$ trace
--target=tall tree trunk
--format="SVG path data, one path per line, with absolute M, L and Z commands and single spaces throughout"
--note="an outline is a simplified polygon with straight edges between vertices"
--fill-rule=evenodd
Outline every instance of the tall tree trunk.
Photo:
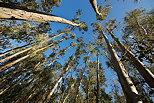
M 51 97 L 58 86 L 58 85 L 62 80 L 63 76 L 61 76 L 56 83 L 53 88 L 50 92 L 48 96 L 47 95 L 47 100 L 51 99 L 49 98 Z
M 0 63 L 1 63 L 10 59 L 21 54 L 31 50 L 31 49 L 36 47 L 35 44 L 34 46 L 26 48 L 26 49 L 16 53 L 1 60 L 0 59 Z M 54 34 L 54 36 L 48 39 L 48 41 L 52 40 L 57 37 L 65 34 L 66 33 L 60 33 L 58 34 Z M 18 47 L 16 48 L 15 49 L 19 49 Z M 42 42 L 45 43 L 47 41 L 43 42 L 45 41 Z M 34 43 L 33 41 L 32 45 Z M 21 45 L 20 49 L 21 47 L 22 47 Z M 38 43 L 38 42 L 37 41 L 37 43 Z M 26 44 L 26 46 L 27 46 L 27 45 Z M 9 52 L 9 51 L 8 50 L 8 52 Z M 5 53 L 4 52 L 4 54 L 5 54 Z M 14 49 L 13 49 L 13 50 L 14 50 Z
M 97 80 L 97 92 L 96 99 L 96 103 L 99 103 L 99 49 L 97 52 L 97 66 L 96 70 Z
M 120 61 L 120 59 L 117 54 L 114 50 L 112 46 L 109 42 L 107 37 L 106 36 L 102 31 L 101 33 L 103 36 L 107 44 L 108 49 L 111 56 L 111 62 L 113 66 L 115 71 L 116 71 L 117 75 L 118 75 L 119 81 L 123 89 L 124 93 L 126 97 L 127 103 L 141 103 L 143 102 L 138 99 L 140 99 L 139 97 L 138 90 L 137 92 L 136 88 L 130 78 L 128 74 L 127 73 L 126 68 L 125 70 L 124 66 Z
M 81 75 L 81 76 L 77 82 L 76 81 L 77 85 L 76 88 L 77 86 L 76 91 L 76 97 L 74 103 L 78 103 L 79 92 L 80 90 L 81 82 L 82 82 L 85 70 L 85 67 L 84 70 Z
M 68 99 L 69 94 L 67 94 L 62 103 L 66 103 L 67 97 Z
M 30 43 L 23 45 L 9 50 L 1 54 L 0 53 L 0 58 L 16 50 L 30 45 L 32 44 Z M 0 61 L 1 63 L 1 59 Z
M 65 64 L 64 70 L 65 70 L 61 75 L 57 82 L 56 83 L 53 88 L 48 95 L 46 101 L 50 101 L 49 100 L 58 86 L 59 83 L 61 82 L 64 75 L 69 69 L 70 66 L 69 65 L 72 60 L 72 57 L 70 57 L 70 59 L 66 65 Z
M 118 39 L 111 31 L 107 29 L 109 33 L 112 37 L 117 43 L 120 48 L 120 49 L 123 53 L 123 55 L 124 53 L 126 57 L 127 55 L 127 59 L 128 57 L 130 61 L 136 68 L 145 80 L 146 83 L 152 88 L 154 88 L 154 75 L 149 69 L 145 67 L 143 63 L 137 58 L 136 59 L 135 55 L 124 46 L 123 43 L 121 43 Z
M 6 19 L 21 20 L 31 21 L 38 22 L 45 22 L 49 21 L 54 22 L 58 22 L 68 24 L 75 26 L 79 26 L 79 24 L 77 24 L 63 18 L 56 16 L 47 14 L 40 12 L 29 10 L 24 9 L 20 7 L 17 7 L 17 5 L 11 5 L 7 3 L 2 3 L 1 1 L 0 6 L 0 19 Z
M 1 72 L 7 69 L 8 68 L 9 68 L 15 64 L 19 62 L 28 58 L 28 56 L 29 58 L 31 54 L 29 54 L 16 60 L 3 66 L 1 66 L 0 72 Z M 41 48 L 33 52 L 34 55 L 36 53 L 42 51 L 48 48 L 49 47 L 54 45 L 54 43 L 51 43 L 51 44 Z M 61 42 L 67 38 L 64 38 L 62 39 L 56 42 L 59 42 L 57 43 Z
M 26 49 L 12 55 L 1 60 L 0 59 L 0 63 L 1 63 L 10 59 L 14 57 L 19 55 L 20 54 L 24 53 L 32 49 L 34 46 L 33 46 L 26 48 Z

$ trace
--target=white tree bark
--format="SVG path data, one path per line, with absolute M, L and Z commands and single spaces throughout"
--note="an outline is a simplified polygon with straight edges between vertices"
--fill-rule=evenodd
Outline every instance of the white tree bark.
M 7 6 L 7 4 L 0 3 L 0 19 L 13 19 L 30 21 L 39 22 L 48 22 L 46 21 L 56 22 L 68 24 L 75 26 L 79 26 L 79 24 L 77 24 L 63 18 L 57 16 L 46 14 L 41 12 L 37 12 L 28 10 L 20 9 L 19 7 L 17 8 L 9 6 Z

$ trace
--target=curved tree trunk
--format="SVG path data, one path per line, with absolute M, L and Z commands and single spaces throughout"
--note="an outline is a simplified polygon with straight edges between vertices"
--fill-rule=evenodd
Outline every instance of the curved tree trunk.
M 101 35 L 102 34 L 107 44 L 108 49 L 111 56 L 111 62 L 114 68 L 115 72 L 116 72 L 119 79 L 119 81 L 122 87 L 124 93 L 126 97 L 127 103 L 141 103 L 143 102 L 139 100 L 140 98 L 140 97 L 137 90 L 136 89 L 136 88 L 130 78 L 128 74 L 127 73 L 126 68 L 125 70 L 124 66 L 120 61 L 120 59 L 117 54 L 114 50 L 112 46 L 109 42 L 108 39 L 104 33 L 102 31 Z
M 99 13 L 97 4 L 97 0 L 89 0 L 93 8 L 97 15 L 101 15 L 101 13 Z
M 26 10 L 20 7 L 15 7 L 18 5 L 12 5 L 5 3 L 0 3 L 0 19 L 6 19 L 21 20 L 31 21 L 38 22 L 48 22 L 46 21 L 56 22 L 68 24 L 75 26 L 79 26 L 79 24 L 74 23 L 70 21 L 60 17 L 48 14 L 42 13 L 43 12 L 38 12 L 30 10 Z
M 128 57 L 130 61 L 136 68 L 145 80 L 146 83 L 152 88 L 154 88 L 154 75 L 149 69 L 145 67 L 143 63 L 137 58 L 136 59 L 135 55 L 124 46 L 123 43 L 121 43 L 118 39 L 111 31 L 107 29 L 109 33 L 112 37 L 117 43 L 120 48 L 120 49 L 125 55 L 126 57 L 127 55 L 127 59 Z

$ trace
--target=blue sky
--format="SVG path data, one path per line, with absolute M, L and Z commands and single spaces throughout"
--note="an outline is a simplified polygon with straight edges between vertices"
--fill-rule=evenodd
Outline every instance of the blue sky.
M 89 0 L 63 0 L 60 6 L 61 7 L 55 7 L 53 10 L 52 14 L 65 18 L 69 20 L 73 19 L 75 15 L 77 10 L 80 9 L 81 9 L 83 14 L 82 15 L 80 19 L 80 20 L 85 22 L 90 26 L 91 23 L 96 22 L 96 16 L 94 11 L 90 4 Z M 108 2 L 102 2 L 105 0 L 97 0 L 99 6 L 100 5 L 105 5 L 112 4 L 112 8 L 110 13 L 107 19 L 115 19 L 119 22 L 123 22 L 123 19 L 125 15 L 126 17 L 126 12 L 128 12 L 134 9 L 142 7 L 147 9 L 150 10 L 153 8 L 154 8 L 154 0 L 142 0 L 138 3 L 135 3 L 134 0 L 124 0 L 126 1 L 120 0 L 111 0 Z M 50 24 L 53 25 L 53 33 L 56 32 L 57 28 L 64 28 L 66 24 L 54 23 Z M 90 39 L 89 35 L 88 37 L 84 35 L 83 35 L 85 38 Z M 103 23 L 107 22 L 108 21 L 104 21 Z M 89 30 L 90 30 L 93 28 L 89 28 Z M 116 36 L 120 37 L 119 35 Z M 91 31 L 88 32 L 92 33 L 91 32 Z
M 96 21 L 94 20 L 96 20 L 94 11 L 91 6 L 89 2 L 89 0 L 63 0 L 60 7 L 55 7 L 52 13 L 58 16 L 60 16 L 70 20 L 71 19 L 74 17 L 75 13 L 78 9 L 81 9 L 83 13 L 82 18 L 81 20 L 86 21 L 89 23 L 94 22 Z M 111 4 L 112 4 L 112 7 L 111 12 L 108 18 L 115 18 L 119 21 L 121 21 L 125 15 L 125 13 L 136 8 L 143 7 L 148 9 L 152 9 L 154 6 L 154 0 L 142 0 L 138 3 L 134 3 L 134 1 L 132 0 L 124 0 L 126 1 L 120 0 L 110 0 L 110 2 L 104 3 L 103 0 L 96 0 L 98 1 L 98 5 L 104 4 L 102 5 Z

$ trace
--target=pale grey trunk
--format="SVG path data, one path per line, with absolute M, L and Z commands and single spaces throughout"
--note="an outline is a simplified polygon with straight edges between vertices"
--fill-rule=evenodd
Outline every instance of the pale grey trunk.
M 111 56 L 111 62 L 114 68 L 114 69 L 116 72 L 118 76 L 120 84 L 121 84 L 123 91 L 126 97 L 127 103 L 141 103 L 143 102 L 139 100 L 139 96 L 140 97 L 137 90 L 136 89 L 136 88 L 130 78 L 128 74 L 127 73 L 126 68 L 125 70 L 124 66 L 120 61 L 120 59 L 117 54 L 114 50 L 112 46 L 109 42 L 108 39 L 104 33 L 102 31 L 102 34 L 107 44 L 108 49 Z
M 9 68 L 15 64 L 21 61 L 26 59 L 32 55 L 30 54 L 27 55 L 16 60 L 1 67 L 0 72 L 6 70 L 8 68 Z M 49 47 L 54 45 L 52 42 L 51 44 L 41 48 L 33 52 L 32 54 L 34 54 L 38 52 L 42 51 L 48 48 Z M 62 39 L 56 42 L 58 42 L 58 43 L 66 39 L 67 38 L 64 38 Z
M 1 54 L 0 53 L 0 58 L 11 53 L 11 52 L 15 52 L 14 51 L 27 46 L 31 45 L 31 43 L 28 43 L 28 44 L 14 48 L 7 51 Z M 0 61 L 1 61 L 1 60 L 0 59 Z
M 69 65 L 68 63 L 68 66 L 67 66 L 65 71 L 64 72 L 60 77 L 56 83 L 53 88 L 50 92 L 47 97 L 47 100 L 45 101 L 49 101 L 49 100 L 58 86 L 58 84 L 62 81 L 63 77 L 64 74 L 68 71 L 70 66 Z M 69 60 L 69 62 L 68 62 L 69 64 L 71 60 Z
M 35 48 L 35 46 L 31 46 L 33 47 L 26 48 L 26 49 L 16 53 L 12 55 L 1 60 L 0 59 L 0 63 L 10 59 L 21 54 L 31 50 L 33 48 Z M 19 58 L 19 59 L 12 62 L 8 64 L 3 66 L 4 67 L 1 67 L 0 71 L 6 70 L 5 69 L 6 67 L 6 69 L 15 64 L 22 60 L 23 60 L 29 57 L 30 56 L 26 57 L 28 56 L 23 56 L 25 57 Z M 66 33 L 59 33 L 58 35 L 54 34 L 55 35 L 47 40 L 53 40 L 54 38 L 62 35 Z M 44 47 L 44 48 L 39 49 L 34 52 L 34 53 L 45 49 L 48 47 Z M 63 39 L 60 41 L 59 41 L 60 43 Z M 51 45 L 53 45 L 52 43 Z
M 62 80 L 63 77 L 60 77 L 58 81 L 56 83 L 52 90 L 50 92 L 48 96 L 47 95 L 47 100 L 49 100 L 58 86 L 58 85 Z
M 8 60 L 16 56 L 18 56 L 18 55 L 28 51 L 32 49 L 33 47 L 34 46 L 27 48 L 26 49 L 12 55 L 1 60 L 0 59 L 0 63 Z
M 99 86 L 99 67 L 100 69 L 99 64 L 99 54 L 100 54 L 98 50 L 97 52 L 97 66 L 96 70 L 97 80 L 97 92 L 96 99 L 96 103 L 99 103 L 99 98 L 100 100 L 99 96 L 100 98 L 99 93 L 99 89 L 100 91 Z
M 17 7 L 11 7 L 14 5 L 12 5 L 1 3 L 0 6 L 0 19 L 14 19 L 23 20 L 37 22 L 48 22 L 46 21 L 56 22 L 68 24 L 75 26 L 79 26 L 79 24 L 77 24 L 63 18 L 57 16 L 46 14 L 41 12 L 37 12 L 33 11 L 20 9 L 20 7 L 16 8 Z M 10 6 L 7 6 L 8 5 Z
M 89 0 L 93 8 L 97 15 L 101 15 L 102 14 L 98 11 L 97 0 Z
M 143 63 L 137 58 L 136 59 L 135 55 L 124 46 L 123 43 L 122 43 L 117 39 L 119 38 L 115 38 L 117 37 L 109 30 L 108 31 L 109 33 L 112 37 L 117 43 L 120 48 L 120 49 L 125 55 L 126 57 L 127 55 L 127 59 L 128 57 L 130 61 L 136 68 L 145 80 L 146 83 L 152 88 L 154 88 L 154 75 L 149 69 L 145 67 Z

